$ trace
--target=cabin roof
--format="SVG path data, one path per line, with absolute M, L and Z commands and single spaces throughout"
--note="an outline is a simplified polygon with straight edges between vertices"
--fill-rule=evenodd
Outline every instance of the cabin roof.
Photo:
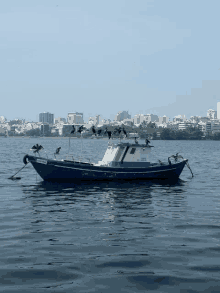
M 134 143 L 119 143 L 115 146 L 125 147 L 129 146 L 130 147 L 143 148 L 147 148 L 145 147 L 149 148 L 154 147 L 149 145 L 144 144 Z

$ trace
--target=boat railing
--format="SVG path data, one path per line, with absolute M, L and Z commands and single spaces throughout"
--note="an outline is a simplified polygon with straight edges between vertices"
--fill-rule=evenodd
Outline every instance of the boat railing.
M 84 157 L 71 154 L 69 154 L 66 156 L 66 160 L 73 161 L 88 163 L 92 163 L 91 162 L 90 158 L 86 158 Z

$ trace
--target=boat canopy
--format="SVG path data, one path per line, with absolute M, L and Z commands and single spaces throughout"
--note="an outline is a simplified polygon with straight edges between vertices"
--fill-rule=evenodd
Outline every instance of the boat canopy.
M 108 147 L 106 151 L 102 160 L 103 161 L 99 161 L 97 165 L 102 166 L 116 166 L 124 164 L 122 163 L 137 162 L 149 162 L 148 156 L 151 151 L 151 146 L 142 144 L 138 144 L 122 143 L 115 144 L 109 143 Z

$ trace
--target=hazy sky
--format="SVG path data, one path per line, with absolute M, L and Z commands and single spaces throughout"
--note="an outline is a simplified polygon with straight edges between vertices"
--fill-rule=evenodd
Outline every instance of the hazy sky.
M 206 115 L 207 110 L 211 108 L 216 109 L 216 104 L 220 99 L 220 39 L 219 35 L 220 21 L 220 0 L 186 0 L 182 1 L 172 0 L 113 0 L 109 1 L 101 0 L 37 0 L 8 0 L 0 2 L 0 58 L 1 62 L 0 79 L 0 114 L 8 119 L 23 118 L 37 121 L 39 112 L 48 111 L 55 114 L 55 117 L 66 117 L 68 112 L 74 111 L 83 112 L 86 119 L 90 116 L 101 114 L 106 118 L 113 118 L 118 111 L 128 110 L 132 116 L 138 113 L 153 113 L 172 117 L 179 114 L 192 115 Z

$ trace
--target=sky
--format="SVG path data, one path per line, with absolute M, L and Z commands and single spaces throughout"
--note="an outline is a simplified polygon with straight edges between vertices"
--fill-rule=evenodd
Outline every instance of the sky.
M 51 112 L 57 117 L 67 117 L 68 112 L 83 112 L 85 120 L 98 114 L 107 119 L 113 119 L 118 111 L 128 111 L 131 115 L 152 113 L 161 116 L 166 115 L 171 118 L 180 114 L 185 114 L 187 118 L 193 115 L 206 116 L 208 108 L 217 110 L 217 103 L 220 99 L 220 40 L 219 36 L 220 20 L 219 14 L 220 8 L 220 0 L 186 0 L 182 1 L 170 0 L 113 0 L 109 1 L 97 0 L 40 0 L 36 1 L 24 0 L 0 1 L 0 116 L 5 116 L 8 120 L 21 118 L 31 121 L 38 121 L 39 112 Z

